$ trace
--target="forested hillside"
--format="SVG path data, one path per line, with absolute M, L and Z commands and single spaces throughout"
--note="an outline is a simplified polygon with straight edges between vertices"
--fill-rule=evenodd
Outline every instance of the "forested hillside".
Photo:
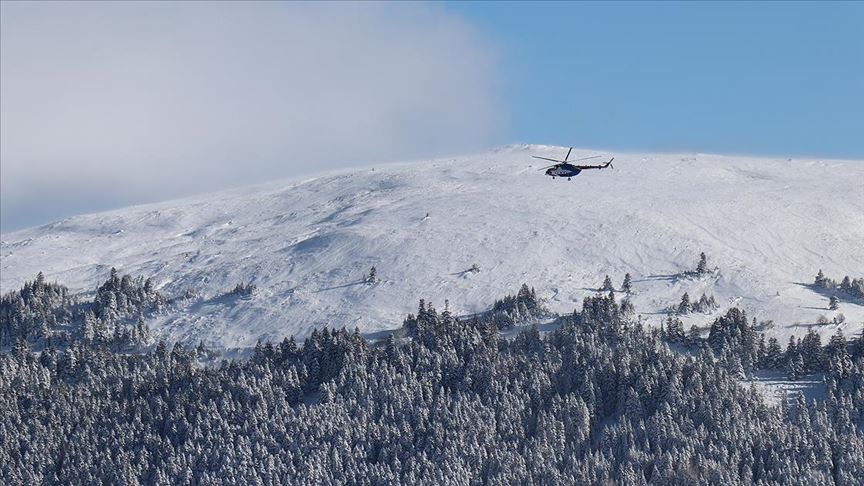
M 558 318 L 556 330 L 543 334 L 534 325 L 507 339 L 498 328 L 546 312 L 525 285 L 516 296 L 503 298 L 489 313 L 462 320 L 425 302 L 405 322 L 401 335 L 371 344 L 355 331 L 317 329 L 299 347 L 293 338 L 259 344 L 249 360 L 213 362 L 214 354 L 203 347 L 191 349 L 161 343 L 145 354 L 117 352 L 108 341 L 73 339 L 64 347 L 33 352 L 23 339 L 0 359 L 0 477 L 2 484 L 341 484 L 521 484 L 859 484 L 864 476 L 864 343 L 861 338 L 794 346 L 789 359 L 815 360 L 808 371 L 823 370 L 827 393 L 821 401 L 808 401 L 798 394 L 778 406 L 768 406 L 758 391 L 742 384 L 740 375 L 774 363 L 759 343 L 765 340 L 738 308 L 715 321 L 707 338 L 685 336 L 673 318 L 662 330 L 645 328 L 629 307 L 611 295 L 586 298 L 581 311 Z

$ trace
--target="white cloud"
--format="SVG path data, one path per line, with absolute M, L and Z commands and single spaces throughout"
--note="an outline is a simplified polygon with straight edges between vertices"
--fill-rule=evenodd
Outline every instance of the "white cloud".
M 433 4 L 363 4 L 103 2 L 87 3 L 3 2 L 0 56 L 0 160 L 2 164 L 2 222 L 4 230 L 89 210 L 146 201 L 362 163 L 420 157 L 478 148 L 499 142 L 503 117 L 495 91 L 494 53 L 462 19 Z

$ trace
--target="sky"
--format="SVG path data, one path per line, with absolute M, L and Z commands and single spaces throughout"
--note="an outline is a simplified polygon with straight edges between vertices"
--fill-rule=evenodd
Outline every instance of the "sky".
M 296 178 L 338 168 L 480 151 L 507 143 L 537 143 L 609 150 L 678 151 L 864 159 L 864 3 L 704 3 L 563 3 L 351 3 L 203 2 L 1 2 L 0 7 L 0 231 L 6 232 L 79 214 L 283 178 Z
M 509 137 L 534 143 L 660 151 L 689 151 L 740 154 L 864 158 L 864 2 L 719 2 L 506 3 L 480 3 L 450 3 L 450 10 L 462 15 L 499 49 L 504 94 L 510 116 Z

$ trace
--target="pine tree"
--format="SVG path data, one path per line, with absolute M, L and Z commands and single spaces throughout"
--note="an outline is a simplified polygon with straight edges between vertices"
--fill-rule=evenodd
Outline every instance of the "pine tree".
M 794 355 L 787 357 L 786 370 L 788 378 L 793 381 L 798 380 L 802 376 L 804 368 L 804 363 L 802 358 L 800 354 L 796 353 Z
M 611 279 L 607 273 L 603 282 L 602 289 L 604 291 L 613 291 L 614 289 Z
M 758 344 L 757 346 L 755 360 L 755 368 L 763 368 L 765 363 L 768 350 L 767 349 L 766 339 L 764 334 L 759 334 Z
M 684 328 L 681 320 L 676 318 L 669 317 L 666 321 L 666 334 L 668 339 L 672 342 L 683 342 L 685 338 Z
M 823 349 L 821 345 L 821 339 L 819 334 L 810 328 L 798 347 L 799 353 L 803 359 L 805 371 L 810 372 L 819 371 L 823 369 Z
M 449 303 L 449 299 L 445 299 L 444 304 L 444 309 L 441 315 L 442 320 L 445 322 L 449 321 L 451 317 L 451 313 Z
M 857 279 L 853 279 L 850 291 L 853 296 L 864 299 L 864 278 Z
M 631 275 L 628 273 L 626 273 L 622 284 L 622 289 L 625 293 L 630 294 L 632 290 L 632 284 Z
M 532 309 L 536 307 L 536 302 L 533 296 L 531 289 L 526 285 L 528 284 L 523 283 L 518 292 L 516 298 L 517 304 L 523 304 L 528 310 Z
M 377 282 L 377 270 L 375 266 L 372 266 L 368 274 L 364 279 L 365 282 L 369 284 L 373 284 Z
M 696 273 L 700 275 L 704 274 L 708 272 L 707 262 L 707 258 L 705 253 L 701 251 L 699 260 L 696 269 Z
M 92 312 L 88 310 L 84 314 L 81 329 L 81 335 L 82 339 L 86 342 L 90 342 L 95 339 L 96 331 L 96 319 Z
M 786 358 L 790 358 L 794 356 L 794 355 L 798 353 L 798 346 L 796 342 L 795 336 L 790 336 L 787 345 L 786 349 L 784 354 Z
M 827 360 L 828 370 L 836 375 L 846 376 L 848 368 L 851 367 L 850 355 L 847 348 L 848 346 L 842 330 L 839 327 L 825 348 L 826 360 Z
M 696 346 L 701 347 L 702 343 L 701 332 L 696 325 L 691 325 L 690 329 L 688 333 L 688 343 L 692 346 Z
M 839 299 L 835 296 L 837 295 L 833 295 L 830 297 L 829 304 L 829 309 L 832 310 L 837 310 L 839 306 Z
M 635 308 L 629 298 L 626 298 L 621 301 L 620 307 L 620 311 L 622 315 L 626 316 L 630 316 L 635 313 Z
M 138 344 L 145 344 L 149 343 L 150 337 L 150 332 L 143 318 L 140 314 L 136 322 L 135 331 L 135 338 Z
M 782 361 L 783 353 L 782 349 L 776 337 L 772 337 L 768 339 L 765 356 L 764 367 L 769 368 L 776 368 L 780 367 Z
M 25 361 L 28 356 L 30 356 L 31 350 L 30 344 L 27 340 L 23 338 L 19 338 L 13 346 L 12 351 L 12 355 L 14 356 L 21 362 Z
M 814 280 L 814 285 L 817 287 L 821 288 L 825 288 L 827 280 L 821 268 L 819 270 Z
M 856 359 L 864 357 L 864 328 L 862 328 L 861 332 L 858 338 L 855 343 L 854 349 L 853 358 Z
M 740 379 L 744 379 L 746 375 L 745 368 L 749 368 L 743 364 L 741 359 L 738 354 L 733 352 L 731 353 L 726 362 L 726 367 L 729 372 L 734 376 Z
M 679 304 L 677 308 L 677 314 L 682 315 L 689 314 L 691 310 L 691 306 L 688 293 L 684 293 Z

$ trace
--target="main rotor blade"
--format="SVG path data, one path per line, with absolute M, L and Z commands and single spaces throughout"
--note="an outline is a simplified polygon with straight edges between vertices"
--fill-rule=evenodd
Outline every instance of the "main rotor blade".
M 570 147 L 564 160 L 565 164 L 568 160 L 569 156 L 572 151 L 572 148 L 574 147 Z
M 562 163 L 563 161 L 558 160 L 544 157 L 536 156 L 531 156 L 534 158 L 541 159 L 558 163 Z
M 595 156 L 585 157 L 583 158 L 575 159 L 572 161 L 569 162 L 575 162 L 579 161 L 592 159 L 601 157 L 601 155 L 597 155 Z

